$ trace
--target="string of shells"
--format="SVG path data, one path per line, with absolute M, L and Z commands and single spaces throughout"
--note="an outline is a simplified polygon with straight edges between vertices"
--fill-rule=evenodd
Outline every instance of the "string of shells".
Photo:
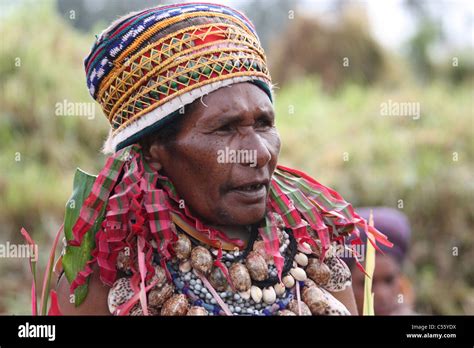
M 221 268 L 214 266 L 214 256 L 216 251 L 200 245 L 194 247 L 187 235 L 180 233 L 173 246 L 175 253 L 174 264 L 178 277 L 174 280 L 174 284 L 167 282 L 165 270 L 155 264 L 155 274 L 150 282 L 157 282 L 147 295 L 149 315 L 214 315 L 205 306 L 211 304 L 217 306 L 215 299 L 201 281 L 198 275 L 205 277 L 234 314 L 243 314 L 260 315 L 264 309 L 272 308 L 272 313 L 278 315 L 345 315 L 349 313 L 343 304 L 333 297 L 330 292 L 343 291 L 351 282 L 351 275 L 349 269 L 335 254 L 334 250 L 328 251 L 323 263 L 319 258 L 319 250 L 309 245 L 299 246 L 290 270 L 281 280 L 272 286 L 260 287 L 254 283 L 267 280 L 271 275 L 270 269 L 274 268 L 273 258 L 266 253 L 262 239 L 255 241 L 252 249 L 244 259 L 239 259 L 240 252 L 229 252 L 224 260 L 228 270 L 228 279 Z M 118 279 L 110 290 L 108 302 L 110 312 L 115 313 L 118 307 L 129 300 L 133 295 L 129 279 L 125 277 Z M 282 256 L 286 251 L 289 243 L 287 232 L 280 231 L 279 236 Z M 199 301 L 192 301 L 183 292 L 182 280 L 190 285 L 190 289 Z M 130 311 L 129 315 L 143 315 L 139 302 Z M 129 262 L 122 257 L 117 265 L 119 269 L 127 269 Z M 301 302 L 295 294 L 296 282 L 299 282 L 301 289 Z

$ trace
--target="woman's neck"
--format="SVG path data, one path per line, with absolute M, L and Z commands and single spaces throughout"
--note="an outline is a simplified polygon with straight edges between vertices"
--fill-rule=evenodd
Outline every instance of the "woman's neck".
M 231 226 L 213 225 L 212 227 L 220 231 L 225 234 L 228 238 L 234 239 L 238 239 L 242 240 L 246 245 L 250 239 L 251 233 L 250 229 L 246 226 Z

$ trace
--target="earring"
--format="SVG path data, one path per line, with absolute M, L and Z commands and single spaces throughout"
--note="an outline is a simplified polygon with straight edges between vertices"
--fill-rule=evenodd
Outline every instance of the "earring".
M 161 163 L 155 162 L 149 162 L 149 165 L 154 169 L 157 171 L 159 171 L 163 168 L 162 167 Z
M 155 161 L 149 156 L 144 156 L 145 161 L 147 162 L 150 167 L 157 171 L 161 170 L 162 168 L 162 167 L 161 163 Z

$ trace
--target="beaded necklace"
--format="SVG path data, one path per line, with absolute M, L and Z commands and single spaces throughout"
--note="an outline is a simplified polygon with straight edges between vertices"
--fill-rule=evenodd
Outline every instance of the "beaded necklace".
M 249 228 L 250 238 L 245 249 L 224 252 L 220 257 L 229 273 L 227 278 L 218 267 L 213 266 L 213 256 L 217 257 L 219 250 L 203 243 L 185 233 L 180 227 L 176 226 L 179 238 L 174 248 L 178 251 L 175 256 L 166 262 L 166 271 L 160 266 L 161 262 L 159 254 L 155 253 L 153 257 L 153 265 L 155 272 L 154 280 L 158 285 L 153 288 L 148 295 L 149 313 L 159 315 L 254 315 L 259 316 L 282 315 L 348 314 L 347 309 L 328 292 L 325 287 L 334 291 L 343 290 L 350 282 L 350 273 L 346 267 L 338 267 L 340 261 L 331 249 L 325 263 L 319 262 L 313 253 L 306 254 L 299 250 L 291 229 L 283 228 L 279 230 L 280 252 L 284 259 L 283 279 L 280 283 L 272 258 L 266 257 L 255 225 Z M 119 278 L 109 294 L 109 307 L 113 313 L 121 304 L 132 297 L 131 285 L 123 278 Z M 129 315 L 143 315 L 141 307 L 137 303 L 130 311 Z M 172 281 L 168 284 L 165 275 L 169 271 Z M 121 294 L 121 300 L 117 301 L 117 294 Z
M 284 309 L 294 297 L 294 285 L 288 288 L 280 287 L 276 292 L 274 287 L 279 281 L 276 268 L 272 262 L 268 266 L 268 278 L 261 281 L 251 279 L 252 284 L 250 289 L 245 292 L 240 292 L 232 291 L 229 286 L 226 290 L 218 292 L 219 297 L 223 300 L 233 314 L 250 315 L 270 315 L 281 309 Z M 190 267 L 184 266 L 175 260 L 175 262 L 169 262 L 168 267 L 173 279 L 174 284 L 178 292 L 187 295 L 195 306 L 201 306 L 207 310 L 210 315 L 223 315 L 224 311 L 219 306 L 216 300 L 205 286 L 200 278 Z M 233 264 L 244 262 L 246 258 L 252 250 L 258 237 L 258 231 L 256 226 L 249 227 L 250 236 L 249 241 L 245 250 L 223 251 L 222 260 L 227 268 L 231 268 Z M 296 241 L 293 236 L 290 229 L 286 229 L 281 234 L 282 238 L 280 252 L 285 259 L 283 271 L 284 276 L 288 273 L 293 264 L 293 260 L 296 253 Z M 275 293 L 275 301 L 271 300 L 272 296 L 270 293 L 266 303 L 260 299 L 260 292 L 263 298 L 263 289 L 270 289 L 272 286 Z M 198 246 L 202 244 L 192 237 L 188 236 L 193 246 Z M 217 256 L 218 249 L 210 247 L 209 250 L 213 256 Z

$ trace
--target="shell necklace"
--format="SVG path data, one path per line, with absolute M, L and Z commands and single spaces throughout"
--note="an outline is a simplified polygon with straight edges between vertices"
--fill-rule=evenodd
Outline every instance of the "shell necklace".
M 205 276 L 220 298 L 228 307 L 231 312 L 236 314 L 269 315 L 280 309 L 285 308 L 293 297 L 295 279 L 288 274 L 294 263 L 294 258 L 297 250 L 296 242 L 290 229 L 283 229 L 279 230 L 280 252 L 285 260 L 283 271 L 283 284 L 279 282 L 277 271 L 272 258 L 265 254 L 263 240 L 258 240 L 258 231 L 256 226 L 251 226 L 249 230 L 250 236 L 247 246 L 244 250 L 223 251 L 222 260 L 228 270 L 228 278 L 220 268 L 213 266 L 213 256 L 218 256 L 218 249 L 201 245 L 195 238 L 183 233 L 178 233 L 178 240 L 174 246 L 177 258 L 169 264 L 176 288 L 191 298 L 195 297 L 198 304 L 210 311 L 217 312 L 211 306 L 218 303 L 209 290 L 203 283 L 201 275 Z

